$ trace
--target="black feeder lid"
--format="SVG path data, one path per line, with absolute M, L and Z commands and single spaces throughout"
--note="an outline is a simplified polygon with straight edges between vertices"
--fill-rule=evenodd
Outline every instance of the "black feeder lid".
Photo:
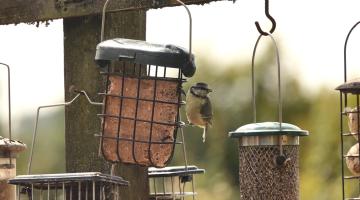
M 104 41 L 98 44 L 96 50 L 95 60 L 98 66 L 102 68 L 106 67 L 110 61 L 117 60 L 129 60 L 134 62 L 138 64 L 159 66 L 176 68 L 180 68 L 186 77 L 191 77 L 194 75 L 196 68 L 193 55 L 191 57 L 191 61 L 189 58 L 189 53 L 185 50 L 177 46 L 172 45 L 168 45 L 152 44 L 145 41 L 128 39 L 117 38 Z
M 278 122 L 264 122 L 260 123 L 254 123 L 245 125 L 240 127 L 236 130 L 232 132 L 229 132 L 229 137 L 233 138 L 237 138 L 249 136 L 276 136 L 280 135 L 295 136 L 308 136 L 309 132 L 305 130 L 302 130 L 298 127 L 292 124 L 286 123 L 281 123 L 281 130 L 280 127 L 280 123 Z
M 355 78 L 357 79 L 354 79 L 342 84 L 335 89 L 345 93 L 360 94 L 360 78 Z

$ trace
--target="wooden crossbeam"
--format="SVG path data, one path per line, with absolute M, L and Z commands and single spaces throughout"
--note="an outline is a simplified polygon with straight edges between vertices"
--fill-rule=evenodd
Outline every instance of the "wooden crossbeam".
M 25 23 L 39 22 L 63 18 L 84 16 L 101 13 L 105 0 L 23 0 L 19 1 L 13 0 L 1 0 L 0 7 L 0 25 L 10 24 Z M 180 5 L 176 0 L 114 0 L 109 3 L 108 10 L 109 12 L 124 11 L 129 10 L 159 8 L 174 6 Z M 218 0 L 183 0 L 184 3 L 189 4 L 203 4 Z

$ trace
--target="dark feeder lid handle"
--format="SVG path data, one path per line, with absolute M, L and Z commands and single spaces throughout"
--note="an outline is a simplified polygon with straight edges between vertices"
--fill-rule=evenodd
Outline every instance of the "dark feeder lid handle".
M 277 65 L 278 85 L 278 114 L 279 126 L 281 132 L 282 126 L 282 104 L 281 83 L 281 73 L 280 60 L 278 47 L 276 42 L 274 38 L 271 34 L 272 33 L 267 33 L 265 34 L 260 34 L 256 41 L 252 56 L 251 76 L 252 80 L 252 98 L 253 116 L 253 120 L 255 124 L 256 122 L 256 107 L 255 86 L 255 75 L 254 71 L 255 65 L 255 57 L 257 48 L 260 41 L 263 36 L 269 36 L 271 39 L 275 48 Z M 286 157 L 283 153 L 283 147 L 282 142 L 283 136 L 279 136 L 279 145 L 280 151 L 279 155 L 275 158 L 275 163 L 279 166 L 281 166 L 285 164 L 291 158 L 286 158 Z
M 189 69 L 194 68 L 191 66 L 194 66 L 194 59 L 192 55 L 192 16 L 190 10 L 186 4 L 179 0 L 176 0 L 177 2 L 183 6 L 186 10 L 189 17 L 189 58 L 187 63 L 185 64 L 184 69 Z M 106 16 L 106 10 L 110 0 L 106 0 L 103 7 L 102 14 L 101 33 L 100 41 L 102 42 L 104 39 L 105 20 Z

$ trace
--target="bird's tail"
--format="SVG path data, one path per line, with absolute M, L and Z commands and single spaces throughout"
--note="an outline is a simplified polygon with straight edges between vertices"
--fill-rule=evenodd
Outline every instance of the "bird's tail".
M 203 129 L 203 136 L 202 134 L 203 143 L 205 143 L 206 139 L 206 135 L 208 131 L 209 127 L 209 125 L 206 125 Z

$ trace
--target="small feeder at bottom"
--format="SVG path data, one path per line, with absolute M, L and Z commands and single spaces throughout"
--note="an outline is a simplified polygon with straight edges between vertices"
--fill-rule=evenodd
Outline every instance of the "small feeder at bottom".
M 148 172 L 150 188 L 150 200 L 183 200 L 188 197 L 194 199 L 197 194 L 195 191 L 194 180 L 194 174 L 201 174 L 205 173 L 205 169 L 200 169 L 195 166 L 175 166 L 177 167 L 154 168 L 149 168 Z M 186 183 L 190 183 L 189 184 L 191 188 L 189 192 L 186 187 Z
M 17 191 L 17 200 L 25 199 L 29 199 L 33 200 L 46 198 L 47 199 L 56 199 L 60 200 L 71 199 L 103 199 L 120 200 L 120 187 L 124 186 L 128 186 L 129 183 L 120 177 L 107 175 L 97 172 L 85 172 L 83 173 L 75 173 L 53 174 L 31 175 L 22 175 L 10 180 L 9 183 L 18 186 Z
M 0 198 L 1 200 L 6 199 L 15 199 L 15 187 L 7 183 L 9 179 L 14 178 L 16 175 L 16 158 L 17 154 L 25 150 L 27 146 L 23 143 L 5 138 L 0 137 Z
M 271 200 L 299 200 L 299 136 L 307 136 L 309 133 L 291 124 L 281 123 L 281 129 L 279 122 L 265 122 L 263 123 L 256 123 L 244 125 L 233 132 L 228 133 L 231 138 L 235 138 L 239 140 L 239 171 L 240 193 L 240 199 L 249 200 L 247 199 L 258 200 L 266 199 Z M 281 153 L 281 147 L 285 162 L 281 165 L 277 164 Z M 282 144 L 279 143 L 281 137 Z

